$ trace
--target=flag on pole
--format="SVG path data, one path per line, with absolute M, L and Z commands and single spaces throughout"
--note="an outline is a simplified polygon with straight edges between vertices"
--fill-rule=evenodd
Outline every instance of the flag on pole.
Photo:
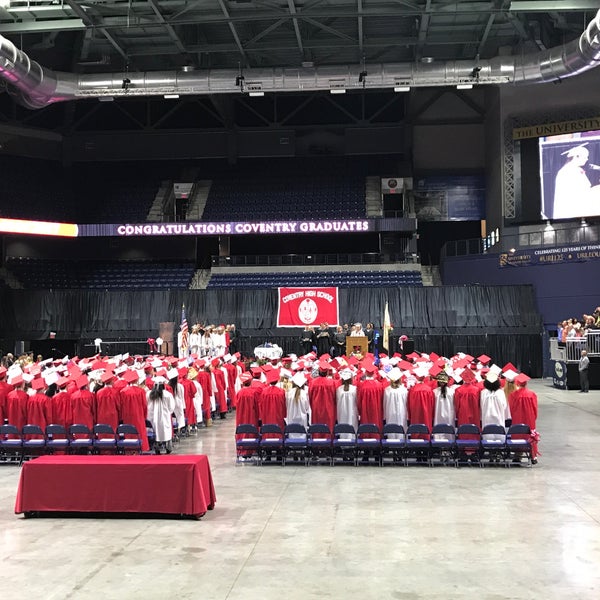
M 383 325 L 383 346 L 389 353 L 389 332 L 391 329 L 391 324 L 388 303 L 386 299 L 384 312 Z
M 188 324 L 186 318 L 185 311 L 185 307 L 183 304 L 182 306 L 181 323 L 180 328 L 181 334 L 181 347 L 183 351 L 184 356 L 188 356 L 188 345 L 189 335 Z

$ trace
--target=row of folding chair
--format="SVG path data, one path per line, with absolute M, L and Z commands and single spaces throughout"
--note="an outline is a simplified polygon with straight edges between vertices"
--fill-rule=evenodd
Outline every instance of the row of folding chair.
M 487 425 L 481 430 L 477 425 L 471 424 L 462 425 L 457 428 L 449 424 L 438 424 L 431 428 L 424 424 L 410 424 L 406 430 L 400 424 L 385 424 L 382 430 L 375 424 L 360 424 L 356 430 L 353 425 L 341 423 L 335 425 L 332 432 L 327 424 L 313 424 L 306 428 L 300 424 L 289 424 L 283 429 L 277 424 L 266 424 L 258 428 L 252 424 L 239 424 L 236 429 L 236 462 L 251 460 L 261 465 L 267 462 L 275 462 L 284 465 L 291 460 L 307 465 L 325 463 L 332 465 L 343 463 L 358 465 L 373 460 L 381 466 L 388 464 L 398 465 L 425 464 L 433 467 L 437 464 L 459 466 L 463 464 L 477 464 L 481 466 L 499 464 L 509 467 L 525 458 L 529 467 L 532 463 L 531 430 L 527 424 L 514 424 L 507 429 L 500 425 Z
M 39 425 L 29 424 L 20 429 L 16 426 L 11 424 L 0 425 L 0 461 L 21 464 L 26 459 L 46 454 L 60 453 L 79 454 L 104 453 L 114 454 L 141 453 L 142 443 L 140 434 L 135 426 L 130 424 L 122 424 L 118 426 L 116 431 L 109 424 L 96 424 L 91 431 L 85 424 L 73 424 L 68 429 L 58 424 L 50 424 L 43 429 Z

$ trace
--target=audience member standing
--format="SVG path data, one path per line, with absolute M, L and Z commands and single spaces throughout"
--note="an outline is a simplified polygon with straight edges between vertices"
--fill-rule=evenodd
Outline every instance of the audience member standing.
M 580 359 L 578 365 L 579 376 L 580 382 L 580 392 L 585 393 L 589 393 L 589 381 L 588 374 L 589 366 L 590 362 L 586 350 L 582 350 Z

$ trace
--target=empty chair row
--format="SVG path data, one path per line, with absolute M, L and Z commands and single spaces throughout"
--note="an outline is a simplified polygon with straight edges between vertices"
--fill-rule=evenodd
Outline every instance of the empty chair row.
M 0 425 L 0 461 L 22 463 L 24 459 L 44 454 L 61 453 L 81 453 L 85 454 L 100 453 L 124 454 L 130 452 L 141 453 L 142 444 L 141 437 L 136 427 L 130 424 L 122 424 L 118 426 L 116 432 L 109 424 L 96 424 L 91 431 L 85 424 L 73 424 L 68 429 L 58 424 L 49 424 L 43 429 L 39 425 L 29 424 L 20 429 L 16 426 L 11 424 Z
M 462 464 L 477 464 L 481 466 L 497 464 L 509 467 L 514 464 L 521 464 L 524 458 L 528 467 L 533 464 L 530 427 L 525 424 L 514 424 L 507 429 L 500 425 L 487 425 L 481 430 L 476 424 L 465 424 L 457 428 L 449 424 L 438 424 L 431 428 L 424 424 L 410 424 L 406 430 L 399 424 L 385 424 L 382 430 L 375 424 L 360 424 L 356 430 L 352 424 L 339 423 L 335 425 L 333 431 L 325 424 L 316 423 L 306 428 L 301 424 L 287 424 L 284 429 L 275 424 L 265 424 L 259 428 L 251 424 L 240 424 L 236 429 L 236 457 L 238 462 L 253 461 L 261 465 L 267 462 L 276 462 L 284 465 L 291 460 L 306 465 L 324 463 L 333 465 L 339 462 L 357 465 L 374 461 L 378 466 L 391 465 L 427 464 L 431 466 L 438 464 L 458 466 Z

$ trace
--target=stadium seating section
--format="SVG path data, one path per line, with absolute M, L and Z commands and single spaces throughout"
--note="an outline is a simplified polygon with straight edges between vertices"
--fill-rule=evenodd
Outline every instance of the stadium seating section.
M 298 220 L 352 218 L 362 218 L 366 217 L 365 182 L 370 168 L 365 162 L 348 158 L 324 157 L 320 159 L 273 160 L 264 162 L 254 161 L 249 165 L 228 173 L 223 173 L 214 177 L 203 216 L 203 221 L 256 220 Z
M 395 286 L 405 285 L 422 286 L 422 280 L 420 271 L 341 271 L 319 272 L 310 271 L 289 273 L 281 272 L 268 273 L 228 274 L 213 274 L 208 284 L 208 289 L 225 288 L 272 288 L 286 286 L 335 286 L 340 287 Z
M 173 262 L 169 263 L 160 263 L 145 261 L 118 261 L 110 262 L 88 261 L 65 261 L 23 258 L 8 258 L 6 266 L 27 289 L 76 289 L 81 288 L 104 289 L 184 289 L 188 287 L 194 272 L 194 263 Z

